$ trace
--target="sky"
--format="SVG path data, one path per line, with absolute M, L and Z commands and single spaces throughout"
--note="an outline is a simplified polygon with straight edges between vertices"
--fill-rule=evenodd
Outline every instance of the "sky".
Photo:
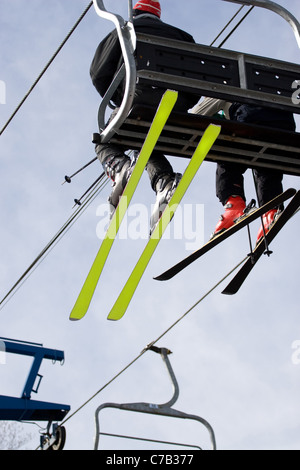
M 134 359 L 150 343 L 154 341 L 246 256 L 249 250 L 246 231 L 236 234 L 168 283 L 156 283 L 152 278 L 188 254 L 188 231 L 179 239 L 171 235 L 162 240 L 140 284 L 125 316 L 118 322 L 107 322 L 107 316 L 146 242 L 142 239 L 116 239 L 88 313 L 81 322 L 69 322 L 69 315 L 100 245 L 99 226 L 110 190 L 108 185 L 0 312 L 2 337 L 41 343 L 46 347 L 65 351 L 65 364 L 61 367 L 48 361 L 42 365 L 41 373 L 44 377 L 38 394 L 34 399 L 69 404 L 74 412 Z M 299 292 L 297 288 L 299 273 L 298 221 L 296 216 L 272 243 L 273 256 L 261 259 L 238 294 L 230 298 L 220 294 L 226 283 L 219 287 L 156 344 L 171 350 L 170 360 L 179 384 L 180 394 L 173 408 L 205 418 L 213 426 L 219 450 L 294 450 L 300 448 L 300 352 Z M 91 135 L 97 131 L 97 114 L 99 97 L 90 80 L 89 67 L 97 45 L 112 28 L 111 24 L 96 15 L 92 7 L 84 19 L 0 138 L 0 236 L 1 241 L 0 294 L 2 298 L 72 213 L 73 200 L 81 195 L 103 170 L 97 161 L 70 184 L 61 185 L 65 175 L 70 175 L 94 157 Z M 2 127 L 89 3 L 81 0 L 0 0 L 0 80 L 1 86 L 0 127 Z M 67 437 L 66 450 L 89 450 L 93 448 L 95 431 L 94 418 L 96 408 L 104 403 L 166 403 L 172 396 L 172 388 L 162 360 L 154 352 L 147 352 L 66 423 Z M 226 44 L 225 48 L 298 63 L 299 51 L 292 30 L 286 22 L 272 12 L 256 8 Z M 100 416 L 101 431 L 193 444 L 206 449 L 210 448 L 207 432 L 200 424 L 105 409 Z M 161 0 L 163 20 L 190 32 L 198 43 L 209 44 L 238 9 L 238 5 L 219 0 L 191 0 L 183 5 L 180 0 Z M 196 227 L 204 240 L 208 239 L 223 209 L 215 195 L 215 164 L 205 162 L 181 203 L 197 210 Z M 1 395 L 20 396 L 31 362 L 16 356 L 7 356 L 5 365 L 0 365 Z M 144 173 L 133 201 L 133 207 L 128 220 L 134 223 L 134 208 L 151 206 L 156 198 Z M 148 444 L 104 437 L 100 441 L 100 449 L 149 449 Z M 33 449 L 39 445 L 39 427 L 27 424 L 23 431 L 32 435 L 27 447 Z M 107 2 L 107 8 L 127 18 L 127 1 Z M 299 0 L 281 0 L 281 4 L 300 18 Z M 246 189 L 248 200 L 255 196 L 250 170 L 246 175 Z M 169 157 L 175 171 L 183 171 L 187 162 Z M 298 177 L 285 177 L 284 186 L 299 189 Z M 254 224 L 252 231 L 254 238 L 259 227 Z M 154 449 L 171 449 L 154 445 Z M 181 226 L 176 217 L 173 224 Z

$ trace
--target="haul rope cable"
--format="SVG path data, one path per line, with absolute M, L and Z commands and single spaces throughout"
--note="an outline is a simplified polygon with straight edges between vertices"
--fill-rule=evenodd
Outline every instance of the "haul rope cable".
M 239 8 L 239 9 L 228 22 L 223 28 L 220 32 L 211 43 L 210 46 L 213 46 L 214 44 L 233 21 L 244 8 L 246 6 L 244 5 Z
M 51 58 L 48 62 L 31 87 L 8 120 L 0 132 L 0 137 L 23 105 L 38 83 L 50 66 L 64 46 L 78 26 L 94 3 L 90 1 L 90 3 L 77 21 L 64 40 Z
M 236 25 L 231 31 L 220 44 L 217 48 L 221 48 L 227 41 L 237 29 L 241 24 L 253 10 L 255 7 L 256 6 L 252 6 L 247 12 Z M 211 45 L 214 44 L 214 43 L 231 23 L 233 20 L 243 8 L 242 6 L 240 9 L 227 24 L 222 31 L 215 39 L 212 43 Z
M 97 186 L 92 193 L 92 191 L 86 197 L 79 207 L 66 222 L 53 238 L 50 241 L 26 270 L 20 277 L 13 286 L 3 298 L 0 302 L 0 309 L 1 311 L 8 302 L 24 283 L 34 271 L 36 269 L 62 238 L 71 228 L 80 216 L 90 205 L 96 198 L 109 182 L 109 179 L 103 179 L 98 182 Z

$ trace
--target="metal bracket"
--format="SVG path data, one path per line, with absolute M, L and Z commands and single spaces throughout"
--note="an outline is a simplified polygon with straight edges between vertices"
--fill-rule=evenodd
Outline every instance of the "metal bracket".
M 166 366 L 173 385 L 174 392 L 171 400 L 164 404 L 136 403 L 123 404 L 111 403 L 105 403 L 98 407 L 95 413 L 95 423 L 96 427 L 95 440 L 95 445 L 94 449 L 98 451 L 100 436 L 102 434 L 100 431 L 99 415 L 102 410 L 106 408 L 114 408 L 116 409 L 161 416 L 193 420 L 197 421 L 205 426 L 209 434 L 212 450 L 216 450 L 216 444 L 215 435 L 212 427 L 207 421 L 200 417 L 195 415 L 187 414 L 172 408 L 179 396 L 179 387 L 168 356 L 172 352 L 165 348 L 159 348 L 150 345 L 147 349 L 160 354 Z M 118 436 L 126 438 L 137 439 L 127 436 Z M 147 440 L 149 439 L 138 438 L 141 440 Z M 163 441 L 154 441 L 158 443 Z
M 40 446 L 41 450 L 46 451 L 59 451 L 63 450 L 65 444 L 66 438 L 66 431 L 64 427 L 60 426 L 56 423 L 53 424 L 50 421 L 48 424 L 46 433 L 42 434 L 40 440 Z M 50 430 L 52 424 L 52 433 Z
M 279 15 L 287 21 L 293 29 L 296 40 L 300 49 L 300 24 L 296 18 L 285 8 L 278 4 L 272 1 L 266 0 L 222 0 L 225 1 L 250 6 L 255 6 L 271 10 L 272 11 Z
M 4 338 L 0 338 L 0 342 L 5 348 L 5 353 L 10 353 L 25 356 L 34 357 L 33 362 L 24 388 L 20 398 L 0 395 L 0 420 L 8 420 L 16 421 L 20 420 L 35 421 L 61 421 L 71 409 L 68 405 L 43 402 L 30 399 L 32 392 L 38 393 L 42 377 L 39 373 L 39 370 L 43 360 L 46 359 L 62 363 L 64 360 L 64 352 L 56 350 L 45 348 L 41 344 L 26 342 Z

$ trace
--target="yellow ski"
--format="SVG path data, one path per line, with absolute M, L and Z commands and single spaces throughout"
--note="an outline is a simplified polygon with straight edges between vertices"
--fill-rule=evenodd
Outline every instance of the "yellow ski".
M 137 287 L 150 261 L 155 250 L 178 206 L 201 165 L 217 138 L 221 130 L 221 126 L 209 125 L 204 134 L 184 173 L 184 174 L 177 187 L 172 198 L 163 213 L 144 250 L 122 291 L 108 316 L 108 320 L 118 320 L 122 318 L 126 311 L 129 305 Z
M 94 262 L 84 284 L 76 302 L 70 315 L 70 320 L 76 321 L 81 319 L 86 315 L 103 269 L 120 226 L 147 163 L 152 153 L 162 131 L 177 100 L 178 92 L 167 90 L 163 96 L 148 133 L 130 178 L 126 186 L 117 208 L 113 216 Z

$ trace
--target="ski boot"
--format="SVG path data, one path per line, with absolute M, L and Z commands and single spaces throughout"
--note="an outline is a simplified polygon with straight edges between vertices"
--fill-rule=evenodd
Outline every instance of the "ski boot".
M 224 207 L 225 211 L 224 215 L 221 216 L 215 230 L 212 234 L 210 238 L 211 240 L 215 237 L 231 227 L 245 214 L 246 204 L 243 198 L 239 196 L 231 196 Z
M 156 195 L 157 195 L 155 204 L 152 213 L 150 221 L 150 238 L 154 231 L 158 222 L 161 217 L 163 212 L 170 201 L 182 177 L 182 175 L 178 173 L 172 174 L 165 175 L 159 178 L 155 186 Z
M 103 164 L 104 170 L 109 178 L 112 180 L 112 191 L 108 199 L 110 206 L 110 219 L 112 218 L 115 211 L 119 203 L 119 200 L 122 195 L 133 170 L 134 164 L 128 156 L 123 154 L 116 156 L 108 157 Z
M 258 244 L 262 239 L 269 231 L 276 222 L 280 216 L 283 210 L 279 209 L 273 209 L 263 215 L 262 222 L 262 224 L 258 233 L 257 240 L 256 244 Z

